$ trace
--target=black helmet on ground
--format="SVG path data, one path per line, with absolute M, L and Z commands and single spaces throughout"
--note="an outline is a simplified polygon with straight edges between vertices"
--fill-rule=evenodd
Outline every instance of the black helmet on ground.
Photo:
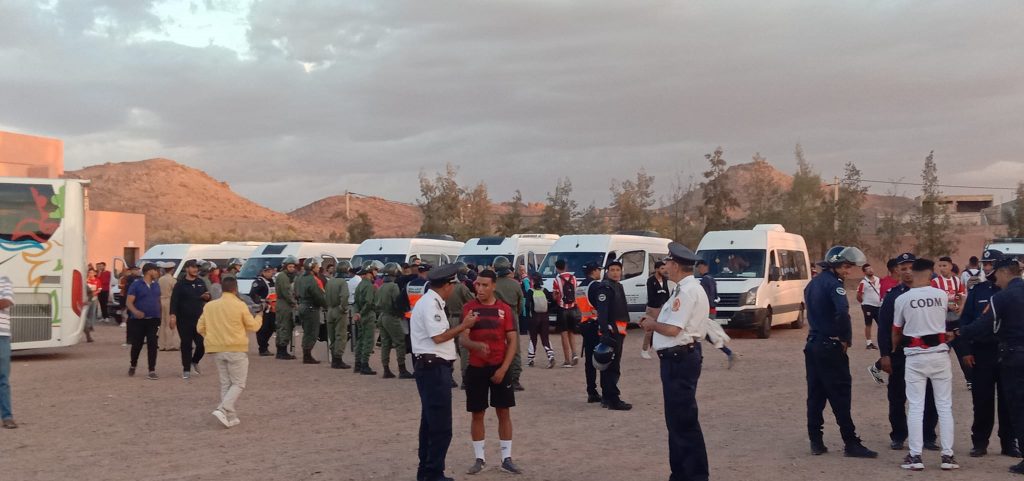
M 615 355 L 613 347 L 602 342 L 597 345 L 594 350 L 592 360 L 594 366 L 597 370 L 602 371 L 606 370 L 610 365 L 614 359 Z

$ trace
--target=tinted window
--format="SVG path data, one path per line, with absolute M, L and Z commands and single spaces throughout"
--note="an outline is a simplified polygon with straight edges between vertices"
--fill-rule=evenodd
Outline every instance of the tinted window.
M 240 271 L 237 276 L 240 279 L 255 279 L 262 271 L 265 266 L 268 266 L 279 270 L 284 259 L 284 257 L 255 257 L 247 260 Z
M 417 256 L 423 261 L 421 262 L 428 264 L 432 266 L 437 266 L 441 265 L 441 254 L 421 254 Z
M 374 255 L 361 255 L 353 257 L 352 261 L 352 265 L 358 267 L 363 265 L 367 261 L 377 260 L 384 264 L 391 262 L 399 263 L 400 264 L 406 262 L 406 256 L 403 254 L 378 254 Z
M 624 253 L 620 259 L 623 265 L 623 274 L 622 279 L 624 280 L 639 276 L 643 274 L 645 269 L 647 256 L 645 251 L 632 251 Z
M 717 250 L 702 250 L 697 254 L 706 261 L 709 267 L 709 274 L 716 278 L 765 278 L 766 251 L 749 249 L 719 249 Z
M 807 270 L 806 255 L 800 251 L 780 251 L 780 254 L 784 254 L 788 261 L 783 263 L 785 280 L 804 280 L 809 279 L 809 274 Z
M 59 218 L 51 218 L 51 214 L 58 211 L 58 207 L 51 202 L 54 195 L 53 187 L 49 185 L 3 184 L 0 187 L 0 239 L 9 241 L 46 242 L 59 226 L 60 222 Z
M 287 245 L 282 244 L 280 245 L 269 245 L 264 248 L 262 254 L 267 255 L 277 255 L 283 253 Z
M 557 273 L 555 266 L 556 261 L 565 259 L 567 272 L 573 272 L 577 278 L 583 278 L 584 274 L 582 268 L 584 264 L 591 263 L 602 265 L 605 254 L 602 252 L 550 252 L 544 259 L 540 267 L 540 272 L 542 277 L 549 278 L 555 277 Z

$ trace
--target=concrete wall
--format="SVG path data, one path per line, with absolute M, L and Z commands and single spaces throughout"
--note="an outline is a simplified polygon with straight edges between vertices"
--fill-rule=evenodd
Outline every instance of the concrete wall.
M 48 178 L 58 178 L 62 176 L 64 171 L 63 160 L 63 142 L 58 139 L 48 138 L 0 131 L 0 176 Z
M 139 256 L 146 251 L 146 238 L 145 215 L 107 211 L 86 211 L 86 213 L 87 262 L 94 265 L 99 262 L 106 262 L 109 270 L 113 257 L 123 257 L 125 247 L 139 247 Z

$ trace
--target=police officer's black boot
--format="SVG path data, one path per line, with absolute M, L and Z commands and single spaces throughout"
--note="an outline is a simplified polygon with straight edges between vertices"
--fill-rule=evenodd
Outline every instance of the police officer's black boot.
M 811 455 L 822 455 L 827 453 L 828 449 L 821 437 L 817 438 L 811 438 L 810 442 Z
M 277 345 L 277 352 L 275 358 L 285 360 L 292 360 L 296 357 L 288 353 L 287 346 Z
M 368 364 L 369 363 L 365 363 L 360 366 L 360 371 L 358 372 L 362 375 L 376 375 L 377 373 L 378 372 L 372 370 Z
M 353 367 L 353 373 L 360 373 L 362 365 L 360 361 L 356 360 Z
M 1024 475 L 1024 461 L 1022 461 L 1022 462 L 1016 465 L 1010 467 L 1009 470 L 1012 473 Z
M 319 364 L 321 362 L 312 357 L 311 351 L 312 349 L 303 348 L 303 357 L 302 364 Z
M 399 372 L 398 379 L 413 379 L 414 375 L 407 370 L 405 366 L 404 362 L 399 365 Z
M 869 449 L 863 445 L 859 439 L 848 443 L 847 443 L 844 450 L 845 457 L 864 458 L 878 458 L 878 453 Z
M 396 378 L 395 374 L 391 371 L 389 366 L 385 365 L 383 368 L 383 376 L 381 376 L 385 379 L 391 379 Z

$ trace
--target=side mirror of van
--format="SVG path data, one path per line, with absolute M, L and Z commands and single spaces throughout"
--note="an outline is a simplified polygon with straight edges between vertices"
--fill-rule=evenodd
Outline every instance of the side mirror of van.
M 771 266 L 768 280 L 771 282 L 775 282 L 780 280 L 781 279 L 781 275 L 780 270 L 778 267 L 772 267 Z

